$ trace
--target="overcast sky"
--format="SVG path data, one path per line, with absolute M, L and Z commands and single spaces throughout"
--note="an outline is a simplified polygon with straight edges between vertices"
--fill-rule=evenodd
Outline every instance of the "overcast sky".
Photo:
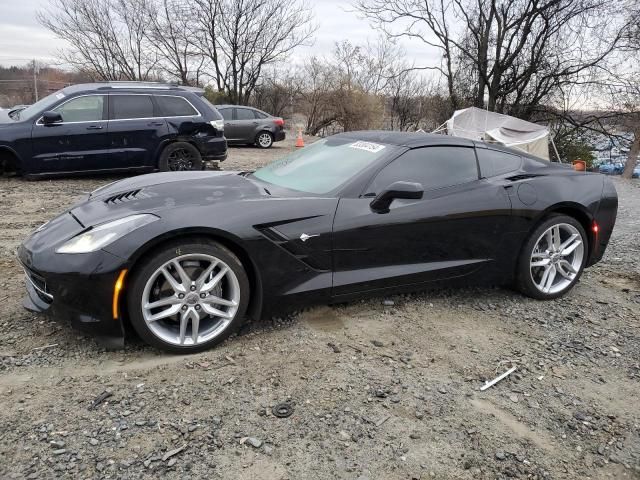
M 65 42 L 55 38 L 54 34 L 39 25 L 36 18 L 36 12 L 43 9 L 50 3 L 46 0 L 0 0 L 0 65 L 21 65 L 35 59 L 48 63 L 55 63 L 56 51 L 66 47 Z M 353 12 L 349 0 L 308 0 L 313 6 L 315 21 L 319 26 L 313 47 L 302 47 L 295 55 L 296 59 L 309 55 L 329 55 L 336 41 L 347 39 L 356 44 L 363 44 L 368 40 L 375 41 L 378 34 L 372 29 L 367 21 L 360 18 Z M 437 58 L 437 53 L 419 41 L 407 41 L 401 42 L 407 53 L 407 59 L 418 66 L 433 65 Z M 283 8 L 286 8 L 287 2 L 283 0 Z

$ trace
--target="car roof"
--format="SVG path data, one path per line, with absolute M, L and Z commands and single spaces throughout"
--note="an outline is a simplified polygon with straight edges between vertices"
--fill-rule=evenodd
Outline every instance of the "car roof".
M 249 106 L 243 105 L 223 104 L 216 104 L 215 107 L 218 108 L 243 108 L 253 110 L 269 115 L 271 115 L 266 112 L 257 108 Z
M 474 141 L 465 138 L 455 137 L 445 135 L 416 132 L 378 131 L 373 130 L 371 131 L 353 131 L 336 134 L 335 137 L 343 137 L 358 140 L 388 144 L 413 148 L 434 145 L 447 145 L 474 146 Z
M 507 147 L 503 145 L 473 140 L 461 137 L 457 137 L 441 134 L 436 134 L 419 132 L 377 131 L 374 130 L 370 131 L 355 131 L 340 133 L 334 136 L 341 137 L 400 146 L 411 148 L 416 148 L 439 145 L 444 146 L 460 146 L 484 148 L 492 149 L 527 157 L 537 160 L 542 160 L 522 150 Z
M 181 86 L 170 84 L 154 82 L 118 81 L 110 82 L 98 82 L 72 85 L 64 88 L 63 91 L 67 94 L 72 94 L 81 92 L 101 90 L 134 91 L 140 91 L 163 92 L 170 91 L 174 93 L 179 92 L 192 92 L 201 95 L 205 92 L 203 89 L 197 87 Z

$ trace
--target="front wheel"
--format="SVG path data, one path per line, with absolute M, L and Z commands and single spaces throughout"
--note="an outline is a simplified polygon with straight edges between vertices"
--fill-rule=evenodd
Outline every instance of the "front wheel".
M 168 245 L 155 253 L 143 263 L 140 269 L 134 272 L 129 293 L 127 297 L 129 314 L 133 327 L 143 340 L 160 349 L 175 353 L 192 353 L 208 349 L 221 342 L 238 329 L 242 322 L 249 300 L 249 282 L 241 262 L 230 250 L 215 242 L 189 240 Z
M 273 135 L 269 132 L 264 131 L 259 133 L 256 139 L 256 145 L 261 148 L 266 149 L 271 147 L 273 143 Z
M 168 145 L 161 153 L 158 166 L 161 171 L 179 171 L 202 170 L 202 157 L 199 150 L 191 144 L 186 142 L 176 142 Z
M 554 215 L 540 224 L 526 241 L 519 258 L 517 274 L 517 288 L 526 295 L 538 299 L 553 299 L 562 296 L 574 287 L 583 272 L 587 257 L 587 236 L 581 224 L 573 218 L 565 215 Z

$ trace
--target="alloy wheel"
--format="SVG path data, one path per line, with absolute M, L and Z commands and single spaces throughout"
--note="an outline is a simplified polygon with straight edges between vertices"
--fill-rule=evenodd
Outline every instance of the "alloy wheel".
M 179 171 L 192 170 L 194 162 L 195 159 L 192 153 L 187 150 L 182 148 L 178 148 L 169 154 L 168 161 L 169 169 L 173 171 Z
M 258 142 L 260 146 L 264 148 L 268 148 L 272 143 L 272 138 L 270 134 L 265 132 L 265 133 L 260 134 L 258 137 Z
M 575 226 L 565 223 L 550 226 L 537 240 L 530 258 L 530 270 L 531 278 L 536 288 L 541 292 L 547 294 L 553 294 L 563 291 L 571 285 L 581 270 L 585 251 L 583 239 L 579 231 Z
M 146 282 L 143 292 L 141 306 L 144 320 L 152 333 L 165 342 L 179 346 L 195 346 L 209 341 L 222 333 L 235 317 L 240 301 L 240 288 L 238 279 L 233 271 L 225 262 L 211 255 L 203 254 L 187 254 L 171 259 L 156 269 Z

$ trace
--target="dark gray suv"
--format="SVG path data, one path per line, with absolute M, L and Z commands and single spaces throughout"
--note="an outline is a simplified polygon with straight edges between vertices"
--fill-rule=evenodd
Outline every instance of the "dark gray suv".
M 225 136 L 227 140 L 228 144 L 254 144 L 261 148 L 270 148 L 274 142 L 285 140 L 284 121 L 282 118 L 273 116 L 265 112 L 251 107 L 231 105 L 216 105 L 216 107 L 224 119 Z

